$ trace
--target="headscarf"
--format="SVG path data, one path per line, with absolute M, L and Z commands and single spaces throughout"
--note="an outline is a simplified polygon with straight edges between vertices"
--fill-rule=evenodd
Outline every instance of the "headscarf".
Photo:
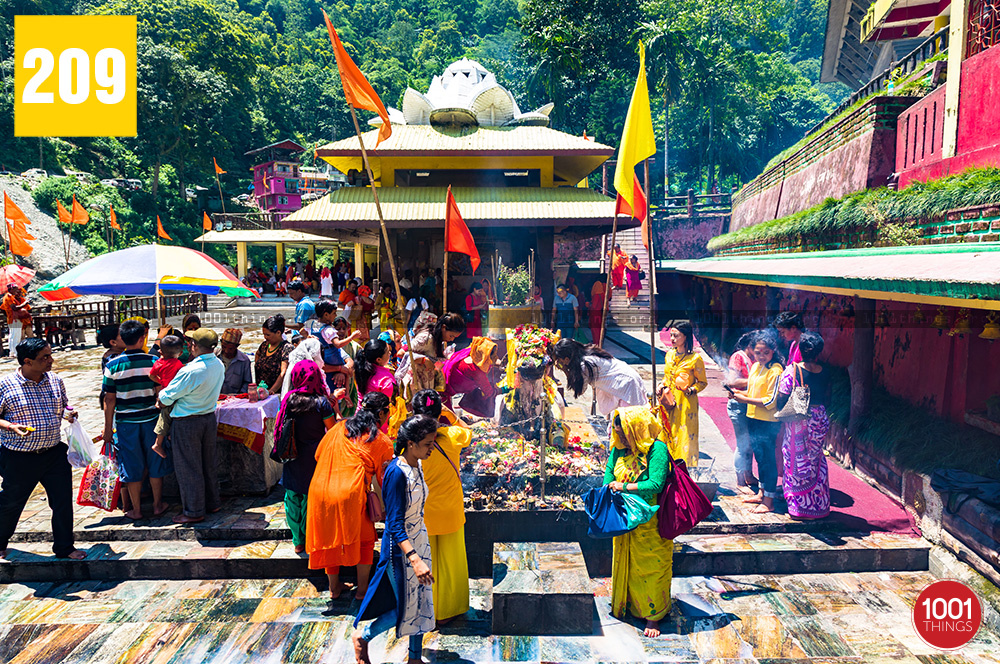
M 632 444 L 631 449 L 641 455 L 647 455 L 652 447 L 654 442 L 662 433 L 662 428 L 647 405 L 618 408 L 612 415 L 612 424 L 617 416 L 620 420 L 622 429 L 628 441 Z M 621 450 L 629 449 L 621 439 L 615 427 L 612 425 L 611 435 L 612 447 Z
M 311 395 L 322 396 L 327 393 L 326 383 L 322 372 L 313 361 L 306 359 L 299 361 L 291 370 L 290 389 L 282 399 L 280 409 L 275 422 L 275 433 L 280 432 L 287 415 L 288 404 L 293 394 L 300 393 Z
M 332 276 L 332 274 L 329 268 L 330 267 L 323 267 L 320 274 L 321 278 L 327 278 Z
M 494 364 L 494 353 L 496 352 L 497 344 L 487 337 L 474 337 L 471 343 L 470 350 L 470 356 L 474 365 L 487 374 Z
M 357 295 L 361 297 L 370 297 L 372 293 L 371 288 L 366 285 L 362 285 L 358 287 Z
M 378 335 L 378 339 L 382 340 L 390 347 L 393 358 L 395 356 L 398 350 L 397 344 L 395 338 L 391 332 L 387 330 L 382 332 Z
M 322 353 L 322 348 L 319 340 L 315 336 L 311 336 L 304 339 L 290 352 L 288 365 L 295 368 L 301 360 L 311 360 L 320 370 L 324 364 Z M 287 370 L 283 384 L 282 392 L 283 398 L 291 389 L 291 380 L 292 372 Z

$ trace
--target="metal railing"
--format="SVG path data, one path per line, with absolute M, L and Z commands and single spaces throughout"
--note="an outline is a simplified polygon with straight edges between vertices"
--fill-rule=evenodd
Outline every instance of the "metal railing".
M 715 215 L 730 214 L 732 207 L 732 193 L 700 194 L 695 194 L 693 189 L 689 189 L 686 195 L 665 197 L 663 206 L 651 210 L 658 216 L 682 216 Z
M 828 122 L 858 101 L 885 89 L 890 80 L 916 71 L 921 64 L 932 57 L 947 50 L 948 46 L 948 34 L 949 28 L 945 27 L 930 37 L 912 51 L 897 62 L 893 62 L 883 71 L 874 77 L 864 86 L 853 93 L 826 117 L 807 131 L 805 137 L 815 133 Z
M 215 213 L 211 215 L 213 226 L 215 231 L 236 230 L 279 230 L 283 227 L 281 221 L 277 214 L 262 212 L 254 213 Z

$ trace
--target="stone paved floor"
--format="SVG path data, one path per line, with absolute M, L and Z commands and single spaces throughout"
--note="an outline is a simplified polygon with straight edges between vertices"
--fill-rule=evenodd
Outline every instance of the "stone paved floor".
M 783 664 L 874 662 L 901 664 L 1000 664 L 1000 634 L 984 628 L 972 642 L 956 654 L 939 653 L 922 644 L 911 627 L 910 610 L 920 590 L 934 580 L 929 573 L 876 573 L 778 576 L 698 577 L 674 579 L 674 605 L 658 639 L 642 638 L 635 622 L 621 622 L 609 616 L 609 580 L 595 580 L 594 634 L 581 637 L 516 637 L 489 634 L 490 580 L 472 580 L 470 612 L 450 625 L 425 637 L 423 655 L 426 662 L 693 662 Z M 349 602 L 327 603 L 323 589 L 306 580 L 232 581 L 139 581 L 12 585 L 0 587 L 0 661 L 13 663 L 128 663 L 351 662 Z M 404 661 L 406 644 L 384 635 L 372 643 L 372 661 Z

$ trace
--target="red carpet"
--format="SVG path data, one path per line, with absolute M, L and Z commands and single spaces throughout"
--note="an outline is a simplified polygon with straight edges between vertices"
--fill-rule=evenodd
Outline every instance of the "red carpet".
M 828 457 L 832 507 L 829 520 L 843 524 L 854 531 L 880 531 L 919 534 L 912 518 L 899 504 L 836 463 Z M 709 415 L 721 432 L 731 450 L 736 449 L 735 435 L 726 408 L 728 400 L 724 397 L 703 397 L 699 399 L 700 405 Z M 728 482 L 733 478 L 723 478 Z

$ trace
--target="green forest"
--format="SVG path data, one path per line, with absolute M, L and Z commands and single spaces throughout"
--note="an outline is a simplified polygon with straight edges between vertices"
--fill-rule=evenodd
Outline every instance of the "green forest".
M 322 3 L 314 0 L 7 0 L 0 28 L 0 158 L 4 168 L 17 171 L 35 167 L 89 171 L 98 177 L 141 178 L 146 184 L 141 192 L 127 193 L 97 184 L 83 185 L 72 179 L 50 179 L 34 193 L 40 206 L 54 210 L 56 197 L 67 203 L 74 192 L 85 206 L 113 203 L 126 232 L 115 238 L 115 248 L 153 238 L 158 213 L 176 241 L 187 244 L 201 232 L 200 211 L 182 193 L 191 185 L 214 186 L 213 156 L 228 173 L 221 178 L 227 197 L 245 192 L 250 182 L 248 151 L 288 137 L 310 148 L 353 133 L 321 12 L 325 8 L 349 51 L 387 105 L 398 105 L 407 86 L 425 92 L 433 76 L 463 56 L 479 61 L 507 87 L 524 110 L 553 102 L 552 127 L 617 146 L 637 70 L 638 40 L 646 42 L 648 78 L 659 151 L 651 169 L 653 205 L 664 197 L 664 127 L 669 127 L 669 192 L 727 190 L 757 175 L 769 159 L 798 140 L 848 94 L 844 85 L 818 83 L 827 5 L 826 0 L 626 0 L 603 2 L 596 0 L 354 0 Z M 19 14 L 135 14 L 138 18 L 138 136 L 134 138 L 13 138 L 13 16 Z M 96 254 L 108 249 L 100 224 L 85 228 L 87 247 Z

